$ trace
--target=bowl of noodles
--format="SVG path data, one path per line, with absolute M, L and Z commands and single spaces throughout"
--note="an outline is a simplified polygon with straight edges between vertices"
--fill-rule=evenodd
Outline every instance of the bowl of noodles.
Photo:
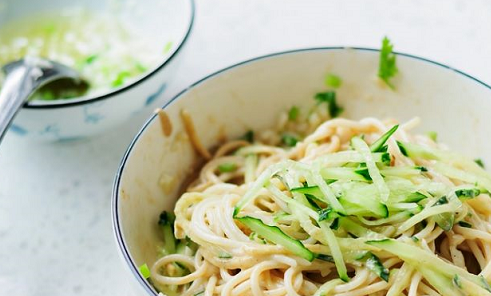
M 273 54 L 241 63 L 218 72 L 196 83 L 175 97 L 151 118 L 137 135 L 125 154 L 115 180 L 112 205 L 114 230 L 120 254 L 139 295 L 491 295 L 491 177 L 483 166 L 491 160 L 491 127 L 486 120 L 491 109 L 491 88 L 470 76 L 444 65 L 410 55 L 362 48 L 315 48 Z

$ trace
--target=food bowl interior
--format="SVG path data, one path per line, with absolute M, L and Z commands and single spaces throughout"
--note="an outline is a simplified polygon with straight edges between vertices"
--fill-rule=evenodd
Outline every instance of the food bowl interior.
M 167 138 L 163 133 L 159 117 L 152 118 L 146 125 L 130 147 L 124 159 L 115 185 L 113 210 L 116 234 L 122 253 L 136 277 L 150 293 L 150 288 L 138 274 L 136 266 L 146 263 L 150 266 L 157 258 L 157 251 L 162 239 L 157 223 L 161 210 L 172 210 L 183 183 L 197 170 L 195 166 L 197 159 L 181 122 L 180 113 L 184 108 L 191 114 L 199 137 L 207 148 L 214 147 L 223 135 L 230 139 L 238 138 L 250 129 L 259 130 L 274 126 L 280 113 L 295 105 L 305 112 L 314 104 L 313 95 L 326 89 L 324 78 L 327 73 L 334 73 L 342 78 L 343 84 L 337 92 L 339 104 L 344 107 L 343 117 L 358 119 L 366 117 L 393 118 L 403 122 L 417 116 L 423 119 L 418 131 L 437 131 L 439 140 L 446 143 L 454 149 L 474 158 L 480 157 L 491 164 L 491 126 L 486 122 L 491 110 L 491 91 L 489 87 L 466 75 L 441 65 L 415 57 L 404 55 L 397 55 L 399 73 L 394 80 L 395 90 L 389 88 L 376 79 L 379 56 L 378 50 L 332 48 L 294 51 L 253 60 L 225 70 L 200 82 L 174 99 L 164 108 L 172 124 L 172 134 Z
M 124 0 L 117 1 L 109 0 L 76 0 L 72 1 L 56 0 L 33 1 L 27 0 L 0 0 L 0 26 L 29 16 L 44 15 L 50 16 L 59 11 L 67 12 L 79 9 L 104 15 L 110 15 L 117 18 L 120 23 L 124 25 L 125 29 L 133 31 L 137 36 L 143 36 L 146 45 L 156 52 L 162 52 L 162 60 L 145 72 L 143 76 L 147 75 L 157 68 L 178 49 L 186 36 L 192 21 L 192 1 L 172 0 L 148 0 L 144 1 Z M 52 104 L 54 102 L 36 101 L 35 104 Z M 90 97 L 84 97 L 80 99 L 90 99 Z M 70 99 L 70 103 L 78 99 Z

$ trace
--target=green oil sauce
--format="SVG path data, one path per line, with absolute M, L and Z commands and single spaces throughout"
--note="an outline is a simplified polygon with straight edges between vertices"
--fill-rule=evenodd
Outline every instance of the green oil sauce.
M 71 10 L 54 12 L 34 15 L 5 24 L 0 27 L 0 66 L 27 56 L 42 57 L 62 63 L 79 71 L 88 85 L 74 85 L 66 81 L 47 86 L 38 91 L 32 98 L 46 100 L 67 99 L 84 95 L 101 94 L 129 83 L 157 65 L 162 56 L 160 52 L 147 45 L 146 40 L 121 20 L 110 15 L 100 14 L 83 10 Z

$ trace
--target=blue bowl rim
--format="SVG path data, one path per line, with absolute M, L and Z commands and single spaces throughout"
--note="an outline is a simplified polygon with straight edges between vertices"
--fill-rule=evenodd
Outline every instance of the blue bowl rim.
M 188 24 L 188 28 L 182 40 L 175 51 L 168 57 L 162 61 L 160 65 L 144 75 L 137 80 L 122 87 L 95 97 L 90 97 L 86 99 L 77 100 L 77 99 L 58 100 L 51 102 L 40 104 L 38 105 L 24 104 L 23 108 L 28 109 L 52 109 L 76 106 L 95 102 L 110 98 L 137 86 L 142 83 L 165 67 L 168 64 L 181 52 L 185 44 L 190 37 L 195 19 L 195 0 L 188 0 L 190 3 L 190 20 Z
M 120 185 L 122 175 L 127 161 L 134 147 L 146 129 L 156 118 L 157 114 L 153 114 L 144 124 L 129 145 L 122 159 L 115 177 L 113 186 L 111 207 L 113 230 L 117 243 L 119 249 L 134 276 L 144 289 L 152 296 L 158 296 L 158 292 L 156 292 L 154 287 L 141 275 L 138 268 L 133 261 L 128 248 L 123 239 L 123 235 L 119 221 L 118 207 L 119 193 L 118 189 Z M 351 50 L 371 52 L 380 52 L 379 49 L 360 47 L 350 47 L 337 46 L 333 47 L 318 47 L 298 49 L 283 51 L 257 57 L 240 62 L 224 68 L 208 75 L 197 81 L 177 94 L 170 100 L 161 107 L 164 110 L 183 95 L 205 81 L 234 68 L 273 57 L 303 52 L 316 51 Z M 467 78 L 491 90 L 491 86 L 476 78 L 468 74 L 447 65 L 414 55 L 400 52 L 393 52 L 398 56 L 402 56 L 431 64 L 450 70 Z

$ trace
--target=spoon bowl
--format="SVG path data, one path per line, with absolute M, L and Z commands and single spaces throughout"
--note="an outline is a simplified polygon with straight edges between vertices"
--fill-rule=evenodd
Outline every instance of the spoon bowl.
M 80 84 L 84 84 L 78 72 L 60 63 L 36 57 L 26 57 L 26 58 L 6 64 L 2 69 L 6 75 L 2 89 L 0 93 L 0 141 L 2 140 L 5 133 L 15 116 L 24 104 L 26 104 L 33 93 L 40 88 L 52 82 L 64 79 L 72 81 L 74 85 Z

